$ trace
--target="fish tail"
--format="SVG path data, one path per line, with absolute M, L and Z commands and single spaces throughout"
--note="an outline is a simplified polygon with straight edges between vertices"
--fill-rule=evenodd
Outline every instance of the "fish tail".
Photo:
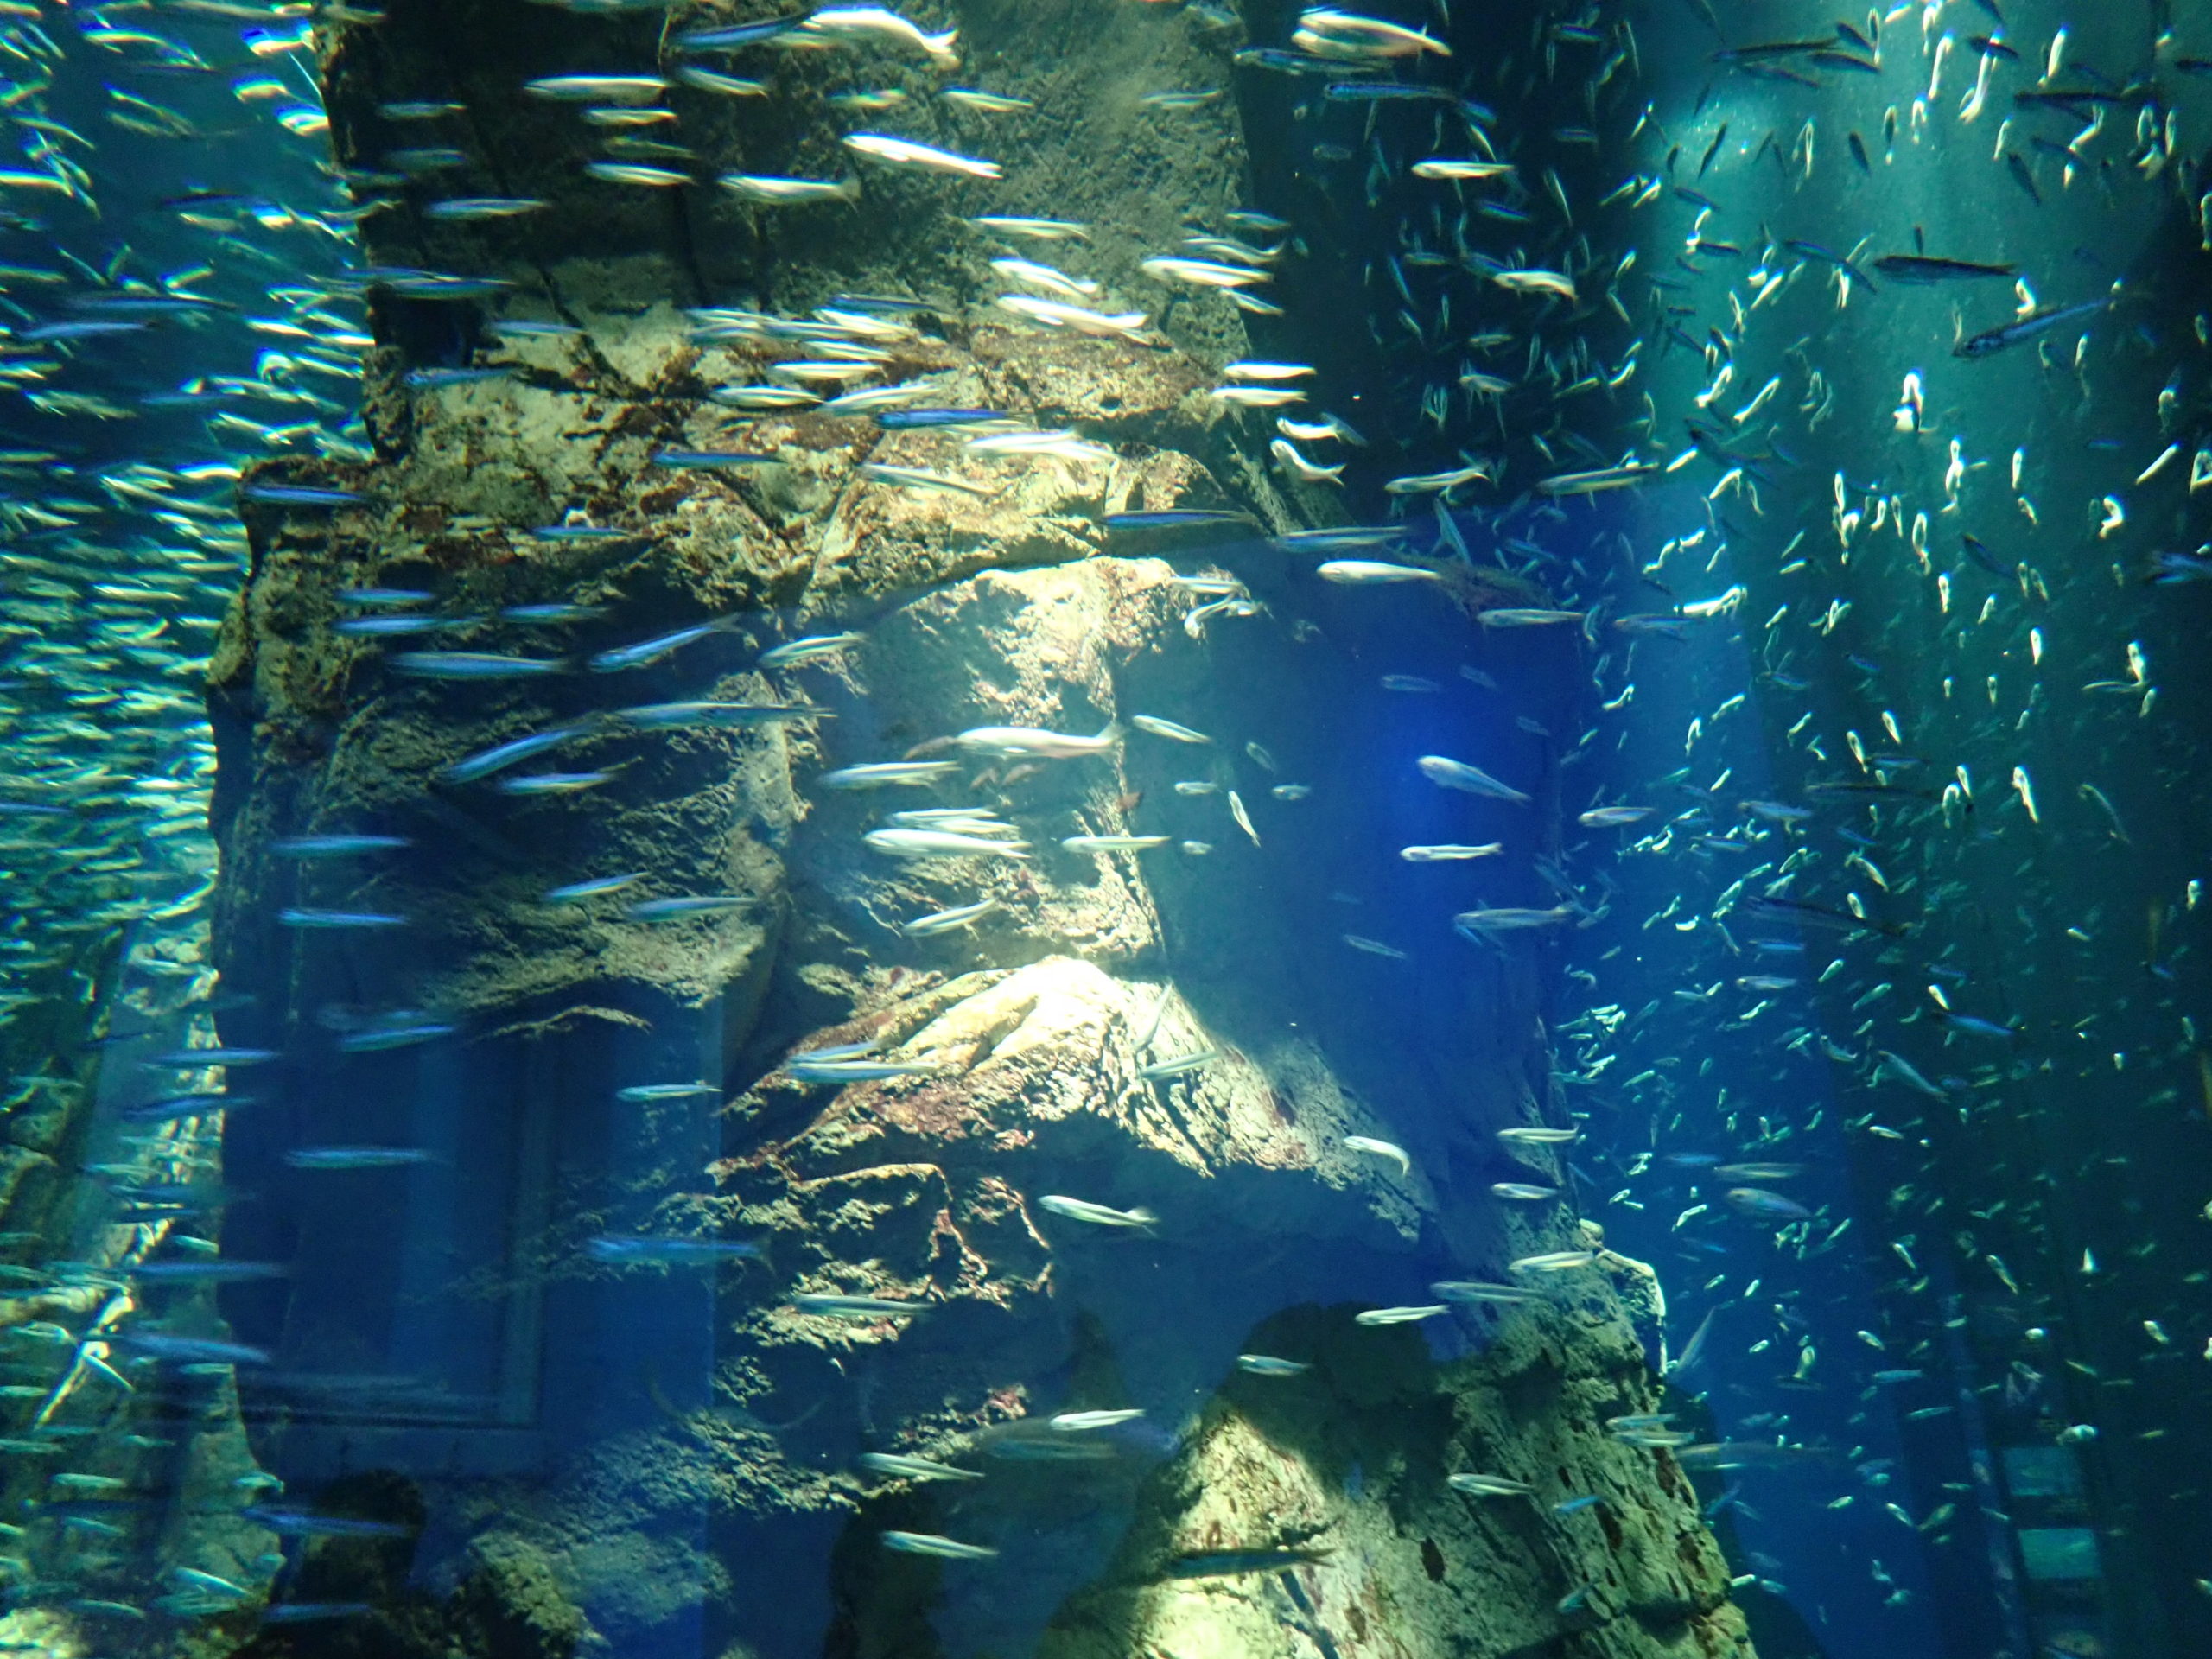
M 956 29 L 935 35 L 923 35 L 923 43 L 927 54 L 946 67 L 957 67 L 958 56 L 953 47 L 959 31 Z

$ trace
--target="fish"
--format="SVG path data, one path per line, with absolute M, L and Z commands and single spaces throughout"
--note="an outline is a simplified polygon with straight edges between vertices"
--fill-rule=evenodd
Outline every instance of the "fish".
M 973 1480 L 984 1478 L 980 1471 L 967 1470 L 916 1454 L 866 1452 L 855 1459 L 859 1466 L 868 1472 L 889 1478 L 925 1482 L 944 1480 Z
M 1503 842 L 1478 844 L 1459 844 L 1452 843 L 1416 845 L 1402 848 L 1399 855 L 1404 861 L 1420 863 L 1462 861 L 1479 858 L 1502 855 L 1505 850 Z
M 1446 1302 L 1472 1306 L 1492 1305 L 1526 1305 L 1547 1300 L 1542 1293 L 1519 1287 L 1468 1281 L 1440 1281 L 1429 1285 L 1430 1293 Z
M 1968 337 L 1954 348 L 1954 356 L 1973 359 L 1986 358 L 2040 337 L 2066 325 L 2100 315 L 2108 307 L 2107 301 L 2096 300 L 2069 306 L 2044 309 L 2018 321 Z
M 1446 1477 L 1446 1484 L 1452 1490 L 1473 1496 L 1498 1497 L 1533 1496 L 1535 1489 L 1529 1484 L 1503 1476 L 1472 1472 L 1456 1472 Z
M 1060 1195 L 1044 1195 L 1037 1200 L 1038 1206 L 1048 1213 L 1092 1225 L 1126 1230 L 1147 1230 L 1156 1224 L 1157 1217 L 1143 1207 L 1123 1211 L 1092 1202 Z
M 854 133 L 845 135 L 841 142 L 858 153 L 883 162 L 988 180 L 1002 178 L 1003 168 L 997 162 L 966 156 L 931 145 L 881 134 Z
M 538 677 L 570 671 L 572 665 L 565 660 L 519 658 L 493 653 L 453 651 L 413 651 L 396 653 L 385 660 L 389 671 L 408 677 L 461 681 L 485 681 Z
M 888 9 L 870 6 L 823 8 L 806 16 L 798 26 L 801 33 L 855 40 L 873 37 L 881 42 L 913 48 L 940 68 L 957 67 L 958 60 L 955 47 L 957 30 L 931 34 Z
M 784 207 L 812 205 L 827 202 L 853 203 L 859 200 L 862 191 L 858 178 L 829 181 L 790 176 L 731 173 L 717 176 L 718 186 L 742 200 L 762 206 Z
M 642 101 L 659 96 L 669 88 L 666 78 L 653 74 L 592 74 L 580 73 L 541 78 L 523 83 L 522 90 L 526 95 L 548 101 L 613 104 Z
M 880 1060 L 848 1055 L 822 1055 L 799 1053 L 787 1059 L 783 1069 L 785 1074 L 796 1082 L 845 1084 L 937 1075 L 943 1069 L 933 1062 Z
M 1389 1306 L 1365 1310 L 1353 1316 L 1355 1324 L 1363 1326 L 1375 1327 L 1414 1323 L 1449 1313 L 1448 1305 L 1440 1303 L 1432 1305 Z
M 1342 1143 L 1347 1149 L 1376 1156 L 1395 1164 L 1402 1176 L 1409 1176 L 1411 1165 L 1410 1156 L 1404 1148 L 1394 1143 L 1365 1135 L 1351 1135 L 1343 1138 Z
M 1007 841 L 952 831 L 888 826 L 871 831 L 861 837 L 865 844 L 878 851 L 906 860 L 978 856 L 1002 858 L 1018 861 L 1027 860 L 1030 852 L 1027 842 Z
M 1513 1127 L 1496 1131 L 1497 1138 L 1511 1145 L 1553 1146 L 1571 1144 L 1581 1138 L 1581 1129 L 1539 1127 Z
M 1107 853 L 1111 852 L 1137 852 L 1166 845 L 1173 837 L 1163 835 L 1079 835 L 1064 838 L 1060 843 L 1065 849 L 1072 852 Z
M 734 1261 L 760 1260 L 762 1253 L 758 1246 L 748 1243 L 690 1236 L 601 1235 L 586 1241 L 584 1254 L 594 1261 L 617 1265 L 715 1266 Z
M 1001 234 L 1039 240 L 1088 240 L 1090 226 L 1077 222 L 1042 218 L 996 215 L 984 215 L 968 218 L 965 222 L 978 228 Z
M 1193 1072 L 1224 1058 L 1221 1050 L 1209 1047 L 1154 1062 L 1141 1067 L 1138 1075 L 1146 1081 L 1163 1081 Z
M 1296 1361 L 1271 1356 L 1248 1353 L 1237 1355 L 1236 1363 L 1238 1370 L 1251 1375 L 1273 1377 L 1288 1377 L 1309 1374 L 1313 1368 L 1311 1363 Z
M 1518 1274 L 1531 1274 L 1570 1271 L 1587 1268 L 1596 1263 L 1599 1253 L 1587 1249 L 1569 1249 L 1539 1254 L 1518 1259 L 1509 1264 L 1509 1271 Z
M 1365 586 L 1396 584 L 1416 582 L 1441 582 L 1440 573 L 1425 569 L 1386 562 L 1359 560 L 1331 560 L 1318 566 L 1314 573 L 1323 580 L 1343 585 Z
M 1478 620 L 1486 627 L 1515 628 L 1579 623 L 1584 620 L 1581 613 L 1560 609 L 1530 607 L 1491 607 L 1481 612 Z
M 1129 716 L 1128 723 L 1136 729 L 1177 742 L 1196 745 L 1211 744 L 1213 741 L 1211 737 L 1173 721 L 1154 716 L 1140 715 Z
M 1421 773 L 1441 787 L 1526 806 L 1532 804 L 1533 797 L 1509 786 L 1473 765 L 1436 755 L 1421 756 L 1416 764 Z
M 927 786 L 962 770 L 958 763 L 947 761 L 897 761 L 865 763 L 837 769 L 818 775 L 814 781 L 817 787 L 841 790 Z
M 372 1170 L 416 1166 L 436 1161 L 435 1154 L 420 1148 L 378 1146 L 340 1146 L 293 1149 L 284 1154 L 284 1160 L 296 1169 L 317 1171 Z
M 899 931 L 908 938 L 932 937 L 970 927 L 976 922 L 1006 908 L 1001 900 L 988 899 L 978 902 L 929 914 L 901 925 Z
M 995 1558 L 1000 1553 L 996 1548 L 963 1542 L 943 1535 L 900 1530 L 887 1530 L 879 1535 L 885 1548 L 899 1552 L 956 1560 L 978 1560 Z
M 920 1317 L 931 1312 L 931 1304 L 896 1299 L 836 1294 L 807 1293 L 791 1295 L 788 1303 L 796 1312 L 812 1316 L 864 1320 Z
M 1726 1202 L 1740 1214 L 1763 1219 L 1799 1220 L 1809 1218 L 1814 1211 L 1782 1195 L 1760 1188 L 1741 1186 L 1729 1189 L 1725 1195 Z
M 982 727 L 963 732 L 951 740 L 957 747 L 969 752 L 1007 758 L 1062 760 L 1109 754 L 1122 741 L 1120 723 L 1115 721 L 1092 736 L 1069 735 L 1032 728 L 1009 727 Z
M 1058 1433 L 1086 1433 L 1109 1428 L 1142 1419 L 1147 1414 L 1143 1408 L 1115 1408 L 1059 1413 L 1047 1420 L 1047 1428 Z

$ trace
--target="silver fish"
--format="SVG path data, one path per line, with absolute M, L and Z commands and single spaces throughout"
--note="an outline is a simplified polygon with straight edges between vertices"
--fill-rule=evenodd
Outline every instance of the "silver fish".
M 1145 1229 L 1155 1224 L 1156 1218 L 1149 1211 L 1141 1208 L 1123 1211 L 1099 1204 L 1061 1195 L 1044 1195 L 1037 1200 L 1039 1207 L 1053 1215 L 1096 1225 L 1128 1229 Z

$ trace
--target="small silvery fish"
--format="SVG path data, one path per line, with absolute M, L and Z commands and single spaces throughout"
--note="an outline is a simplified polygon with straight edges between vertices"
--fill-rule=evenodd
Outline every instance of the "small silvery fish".
M 1429 1287 L 1432 1294 L 1445 1301 L 1475 1306 L 1490 1304 L 1510 1305 L 1535 1303 L 1545 1300 L 1544 1294 L 1523 1287 L 1494 1284 L 1481 1281 L 1445 1281 L 1432 1283 Z
M 1454 1491 L 1478 1496 L 1531 1496 L 1535 1489 L 1529 1484 L 1496 1475 L 1465 1472 L 1447 1476 L 1446 1484 Z
M 993 1559 L 1000 1553 L 995 1548 L 962 1542 L 943 1535 L 898 1530 L 888 1530 L 880 1535 L 886 1548 L 899 1552 L 958 1560 Z
M 865 845 L 895 857 L 911 859 L 988 856 L 1026 861 L 1028 856 L 1027 843 L 1017 841 L 1005 841 L 950 830 L 898 827 L 875 830 L 862 837 Z
M 683 627 L 633 645 L 600 652 L 587 658 L 587 666 L 595 672 L 613 672 L 648 665 L 697 640 L 728 631 L 733 625 L 731 619 L 719 619 Z
M 1355 1323 L 1362 1326 L 1376 1327 L 1418 1322 L 1449 1313 L 1448 1306 L 1440 1303 L 1432 1305 L 1393 1306 L 1367 1310 L 1355 1315 Z
M 963 156 L 930 145 L 880 134 L 857 133 L 845 135 L 841 142 L 860 154 L 892 164 L 957 174 L 987 180 L 996 180 L 1003 175 L 1003 168 L 996 162 Z
M 1515 1127 L 1497 1131 L 1497 1138 L 1512 1145 L 1562 1145 L 1573 1143 L 1579 1139 L 1581 1132 L 1578 1129 L 1535 1127 Z
M 873 480 L 899 487 L 963 494 L 985 499 L 998 493 L 995 486 L 979 484 L 952 475 L 921 468 L 871 461 L 863 463 L 859 469 L 861 475 Z
M 1086 1433 L 1109 1428 L 1141 1419 L 1147 1414 L 1143 1408 L 1117 1408 L 1060 1413 L 1049 1419 L 1046 1425 L 1051 1430 L 1060 1433 Z
M 352 912 L 291 906 L 279 911 L 277 920 L 283 926 L 298 929 L 334 931 L 387 929 L 407 925 L 408 918 L 401 915 L 379 912 Z
M 524 83 L 522 90 L 530 96 L 549 100 L 593 103 L 622 103 L 648 100 L 668 89 L 668 79 L 658 75 L 607 75 L 574 74 L 538 79 Z
M 802 1083 L 833 1083 L 841 1084 L 857 1082 L 881 1081 L 899 1077 L 936 1075 L 943 1068 L 931 1062 L 875 1060 L 861 1058 L 817 1057 L 803 1054 L 792 1057 L 785 1065 L 785 1075 Z
M 834 655 L 850 646 L 862 642 L 866 636 L 855 632 L 838 634 L 807 637 L 777 646 L 762 654 L 758 660 L 760 666 L 772 668 L 794 667 Z
M 1414 863 L 1459 861 L 1503 855 L 1504 849 L 1503 843 L 1494 842 L 1480 844 L 1437 844 L 1408 846 L 1401 849 L 1400 855 L 1402 860 Z
M 918 1481 L 953 1480 L 974 1480 L 984 1478 L 980 1471 L 968 1471 L 919 1455 L 870 1452 L 862 1454 L 855 1460 L 863 1470 L 880 1476 Z
M 1422 774 L 1442 787 L 1503 800 L 1519 805 L 1530 805 L 1533 798 L 1506 785 L 1476 766 L 1439 755 L 1421 756 L 1416 764 Z
M 284 1154 L 286 1162 L 297 1169 L 318 1171 L 341 1171 L 385 1169 L 418 1166 L 434 1161 L 434 1154 L 418 1148 L 373 1146 L 343 1146 L 295 1149 Z
M 1581 622 L 1583 613 L 1567 610 L 1526 607 L 1492 607 L 1481 613 L 1478 619 L 1484 626 L 1491 627 L 1519 627 L 1548 626 Z
M 717 181 L 720 186 L 741 200 L 764 206 L 799 206 L 830 201 L 851 202 L 860 199 L 861 187 L 859 180 L 823 181 L 785 176 L 732 174 L 721 175 Z
M 240 493 L 246 500 L 263 504 L 333 508 L 364 504 L 366 498 L 354 492 L 306 486 L 258 483 L 246 486 Z
M 840 790 L 855 790 L 895 786 L 918 786 L 929 785 L 962 770 L 957 763 L 938 761 L 899 761 L 861 764 L 823 773 L 816 779 L 817 786 Z
M 1153 716 L 1139 715 L 1130 717 L 1129 723 L 1139 730 L 1174 741 L 1196 745 L 1211 744 L 1213 741 L 1211 737 L 1173 721 Z
M 641 163 L 606 161 L 593 161 L 585 164 L 582 170 L 589 176 L 603 181 L 657 188 L 677 188 L 696 182 L 690 175 L 671 169 Z
M 1411 566 L 1384 562 L 1360 560 L 1332 560 L 1317 566 L 1315 574 L 1324 580 L 1342 585 L 1384 585 L 1421 582 L 1440 582 L 1444 580 L 1438 572 Z
M 687 1236 L 601 1235 L 586 1242 L 585 1254 L 595 1261 L 619 1265 L 651 1264 L 671 1266 L 717 1265 L 730 1261 L 759 1259 L 760 1248 L 747 1243 Z
M 1110 852 L 1135 852 L 1166 845 L 1172 837 L 1164 835 L 1150 836 L 1131 835 L 1079 835 L 1064 838 L 1061 842 L 1064 849 L 1071 852 L 1106 853 Z
M 427 204 L 422 210 L 425 218 L 447 222 L 474 222 L 511 219 L 545 211 L 552 203 L 541 199 L 524 198 L 461 198 L 445 200 Z
M 790 1305 L 799 1313 L 816 1316 L 861 1319 L 918 1317 L 931 1311 L 929 1304 L 875 1297 L 829 1294 L 801 1294 L 791 1297 Z
M 1497 1182 L 1491 1185 L 1491 1190 L 1497 1196 L 1511 1200 L 1530 1202 L 1548 1201 L 1559 1196 L 1559 1189 L 1529 1183 L 1516 1182 Z
M 1075 222 L 1039 218 L 985 215 L 969 218 L 966 223 L 1001 234 L 1042 240 L 1089 239 L 1089 226 Z
M 715 1085 L 702 1082 L 633 1085 L 617 1090 L 617 1098 L 629 1103 L 646 1103 L 671 1099 L 689 1098 L 720 1094 L 720 1090 Z
M 1208 1048 L 1151 1063 L 1141 1068 L 1137 1075 L 1147 1081 L 1160 1081 L 1187 1074 L 1223 1058 L 1222 1052 L 1216 1048 Z
M 645 878 L 645 872 L 639 871 L 588 880 L 547 890 L 541 897 L 543 902 L 556 904 L 577 903 L 620 892 Z
M 283 838 L 270 842 L 270 852 L 279 856 L 304 860 L 344 857 L 405 849 L 414 844 L 409 837 L 369 835 L 327 835 Z
M 932 937 L 971 926 L 977 921 L 1003 908 L 1001 900 L 991 899 L 924 916 L 902 925 L 899 931 L 908 938 Z
M 632 921 L 657 922 L 684 919 L 696 917 L 721 915 L 748 907 L 756 902 L 751 896 L 723 894 L 678 896 L 639 901 L 625 907 L 624 915 Z
M 1395 1164 L 1402 1176 L 1410 1174 L 1411 1158 L 1404 1148 L 1394 1143 L 1363 1135 L 1351 1135 L 1343 1138 L 1342 1143 L 1347 1149 L 1382 1158 Z
M 973 728 L 958 734 L 952 741 L 963 750 L 1016 759 L 1066 759 L 1109 753 L 1121 741 L 1119 723 L 1111 723 L 1092 737 L 1065 734 L 1035 728 L 1014 727 L 987 727 Z
M 476 781 L 591 733 L 596 727 L 596 721 L 588 719 L 571 722 L 506 741 L 443 767 L 438 776 L 448 783 L 465 783 Z
M 1127 1229 L 1147 1229 L 1155 1224 L 1156 1217 L 1148 1211 L 1142 1208 L 1124 1211 L 1085 1200 L 1058 1195 L 1045 1195 L 1037 1200 L 1039 1207 L 1053 1215 L 1095 1225 Z
M 1241 1370 L 1252 1375 L 1275 1377 L 1287 1377 L 1306 1374 L 1313 1369 L 1311 1363 L 1269 1356 L 1253 1354 L 1239 1354 L 1236 1358 L 1236 1366 Z
M 1599 1251 L 1583 1249 L 1548 1252 L 1519 1259 L 1509 1263 L 1509 1271 L 1522 1274 L 1546 1273 L 1573 1270 L 1590 1267 L 1598 1261 Z
M 412 677 L 473 681 L 535 677 L 567 671 L 571 665 L 565 661 L 515 658 L 487 653 L 460 652 L 408 652 L 397 653 L 387 659 L 387 666 L 396 673 Z

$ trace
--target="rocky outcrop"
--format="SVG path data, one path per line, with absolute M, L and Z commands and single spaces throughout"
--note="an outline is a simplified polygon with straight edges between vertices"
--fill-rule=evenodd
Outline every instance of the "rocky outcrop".
M 1455 938 L 1449 917 L 1476 904 L 1543 906 L 1580 642 L 1560 629 L 1487 639 L 1474 613 L 1521 583 L 1454 562 L 1430 582 L 1346 588 L 1266 536 L 1336 510 L 1271 480 L 1266 420 L 1208 395 L 1244 336 L 1218 295 L 1161 306 L 1135 264 L 1236 201 L 1243 161 L 1226 105 L 1168 113 L 1131 101 L 1219 52 L 1193 16 L 975 10 L 961 35 L 977 82 L 1041 100 L 991 211 L 1089 218 L 1101 300 L 1161 313 L 1128 338 L 1023 327 L 1002 312 L 960 182 L 867 180 L 862 203 L 766 215 L 689 192 L 617 194 L 575 173 L 571 115 L 517 93 L 530 76 L 657 63 L 661 22 L 496 4 L 393 3 L 387 24 L 340 27 L 324 56 L 341 155 L 365 166 L 397 139 L 378 104 L 451 92 L 469 105 L 480 190 L 554 203 L 507 232 L 417 219 L 417 199 L 366 222 L 376 261 L 492 273 L 509 286 L 467 303 L 385 283 L 368 396 L 377 462 L 264 467 L 247 481 L 254 572 L 223 634 L 210 694 L 223 751 L 217 955 L 235 1003 L 224 1037 L 287 1051 L 285 1106 L 228 1132 L 226 1249 L 294 1261 L 290 1286 L 226 1300 L 241 1335 L 275 1351 L 278 1375 L 245 1380 L 259 1451 L 300 1479 L 383 1459 L 418 1484 L 429 1518 L 408 1643 L 539 1656 L 691 1641 L 759 1653 L 1098 1653 L 1327 1643 L 1441 1653 L 1478 1630 L 1509 1652 L 1584 1630 L 1611 1656 L 1728 1652 L 1735 1630 L 1678 1476 L 1602 1430 L 1646 1397 L 1631 1335 L 1602 1281 L 1504 1324 L 1458 1312 L 1411 1332 L 1352 1325 L 1352 1306 L 1428 1302 L 1427 1284 L 1577 1242 L 1564 1203 L 1501 1204 L 1493 1182 L 1571 1185 L 1554 1154 L 1506 1152 L 1497 1128 L 1562 1120 L 1542 1037 L 1550 944 Z M 918 302 L 868 311 L 880 379 L 1080 441 L 1055 456 L 1010 460 L 833 410 L 734 407 L 811 346 L 765 325 L 860 289 Z M 762 99 L 673 90 L 686 141 L 765 173 L 828 175 L 839 165 L 820 54 L 791 52 Z M 894 813 L 927 806 L 992 817 L 1025 855 L 899 860 L 864 839 Z M 339 1187 L 289 1161 L 297 1146 L 366 1143 L 432 1153 L 406 1188 Z M 1162 1579 L 1175 1559 L 1263 1544 L 1318 1552 L 1293 1574 Z M 1531 796 L 1524 805 L 1436 790 L 1414 758 L 1473 750 Z M 995 754 L 951 740 L 987 725 L 1106 736 L 1094 754 Z M 925 788 L 835 789 L 825 773 L 899 758 L 951 763 Z M 1538 1484 L 1537 1502 L 1467 1501 L 1443 1478 L 1494 1462 Z M 868 1452 L 929 1456 L 982 1478 L 910 1483 L 857 1461 Z M 945 1535 L 996 1556 L 945 1563 L 883 1546 L 885 1530 Z M 345 832 L 406 844 L 302 861 L 280 842 Z M 825 1081 L 798 1056 L 857 1047 L 883 1075 Z M 431 626 L 410 636 L 363 627 L 380 589 Z M 1407 844 L 1497 842 L 1494 857 L 1412 863 Z M 852 635 L 798 666 L 762 660 L 779 644 Z M 1237 1373 L 1253 1351 L 1312 1364 L 1295 1378 Z M 459 764 L 541 734 L 548 744 L 510 767 Z M 932 105 L 938 141 L 965 148 L 969 117 Z M 1121 517 L 1175 507 L 1215 516 L 1164 529 Z M 1114 48 L 1039 54 L 1039 30 Z M 1138 1414 L 1093 1429 L 1050 1421 L 1089 1411 Z M 651 1247 L 715 1240 L 719 1262 Z
M 1236 1376 L 1213 1401 L 1185 1449 L 1147 1486 L 1140 1517 L 1111 1567 L 1058 1615 L 1039 1652 L 1052 1659 L 1101 1659 L 1143 1651 L 1419 1656 L 1573 1651 L 1609 1656 L 1747 1655 L 1740 1619 L 1727 1604 L 1727 1568 L 1700 1517 L 1695 1494 L 1669 1452 L 1631 1449 L 1606 1435 L 1607 1419 L 1652 1410 L 1656 1395 L 1641 1356 L 1618 1324 L 1556 1308 L 1516 1312 L 1491 1331 L 1484 1351 L 1439 1367 L 1412 1332 L 1359 1328 L 1343 1309 L 1300 1308 L 1276 1315 L 1252 1335 L 1259 1350 L 1312 1366 L 1299 1376 Z M 1476 1496 L 1452 1489 L 1447 1478 L 1462 1472 L 1502 1476 L 1532 1487 L 1532 1496 Z

